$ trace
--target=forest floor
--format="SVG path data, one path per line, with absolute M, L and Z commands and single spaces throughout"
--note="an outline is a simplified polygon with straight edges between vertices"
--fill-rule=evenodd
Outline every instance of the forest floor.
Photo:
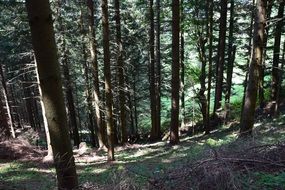
M 181 144 L 170 147 L 167 142 L 161 142 L 146 144 L 139 144 L 127 145 L 123 147 L 117 147 L 115 153 L 116 161 L 109 163 L 106 162 L 106 154 L 104 150 L 96 151 L 90 150 L 81 155 L 77 150 L 75 156 L 80 185 L 82 189 L 156 189 L 277 189 L 285 189 L 285 113 L 283 113 L 276 119 L 268 118 L 264 119 L 260 119 L 256 122 L 254 130 L 254 137 L 248 140 L 238 138 L 238 126 L 237 122 L 223 126 L 206 136 L 199 134 L 190 137 L 188 136 L 181 137 Z M 42 162 L 45 152 L 34 147 L 23 139 L 6 142 L 0 142 L 0 190 L 45 190 L 56 189 L 56 180 L 55 171 L 51 164 Z

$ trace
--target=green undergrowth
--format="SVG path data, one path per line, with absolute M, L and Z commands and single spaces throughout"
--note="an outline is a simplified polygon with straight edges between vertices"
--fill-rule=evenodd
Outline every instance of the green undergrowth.
M 210 148 L 215 149 L 230 146 L 237 146 L 238 132 L 238 125 L 235 125 L 230 128 L 228 126 L 224 126 L 205 137 L 202 133 L 191 137 L 185 136 L 182 138 L 180 144 L 170 147 L 167 142 L 160 142 L 149 144 L 134 145 L 127 149 L 116 151 L 116 161 L 112 163 L 108 163 L 104 160 L 100 160 L 92 163 L 81 163 L 77 164 L 77 168 L 80 184 L 91 183 L 110 189 L 123 181 L 129 180 L 141 189 L 148 189 L 148 183 L 150 179 L 161 178 L 171 169 L 178 168 L 201 159 L 203 159 L 203 153 Z M 53 169 L 49 169 L 37 167 L 34 163 L 23 163 L 18 161 L 6 162 L 2 160 L 0 163 L 0 190 L 5 189 L 39 189 L 43 190 L 54 189 L 56 185 L 55 173 Z M 255 124 L 254 136 L 253 140 L 258 144 L 271 144 L 285 141 L 285 113 L 276 119 L 266 119 Z M 255 182 L 256 189 L 275 189 L 280 184 L 285 184 L 285 173 L 274 174 L 253 172 L 252 175 Z
M 8 162 L 8 163 L 2 160 L 0 160 L 0 190 L 13 190 L 18 189 L 25 190 L 23 189 L 29 190 L 38 189 L 39 187 L 44 190 L 53 189 L 55 186 L 55 179 L 54 170 L 52 169 L 42 169 L 37 167 L 32 163 L 23 163 L 16 161 Z
M 285 185 L 285 172 L 282 172 L 277 174 L 263 173 L 257 172 L 253 174 L 253 178 L 254 180 L 253 184 L 256 188 L 255 189 L 269 190 L 284 189 Z

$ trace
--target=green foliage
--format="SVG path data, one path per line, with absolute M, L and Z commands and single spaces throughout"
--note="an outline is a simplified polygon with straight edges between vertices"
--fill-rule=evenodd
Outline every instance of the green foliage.
M 231 102 L 230 106 L 231 110 L 230 115 L 232 119 L 234 119 L 238 120 L 240 118 L 241 114 L 242 106 L 243 102 L 243 98 L 244 86 L 242 85 L 233 85 L 232 95 L 231 98 Z
M 285 172 L 277 173 L 278 174 L 273 174 L 261 172 L 257 172 L 253 174 L 255 182 L 253 183 L 258 186 L 254 189 L 262 189 L 271 190 L 280 189 L 284 188 L 285 180 Z
M 230 135 L 225 137 L 221 139 L 218 139 L 220 138 L 214 139 L 210 138 L 206 140 L 206 144 L 211 146 L 212 147 L 219 147 L 223 145 L 228 144 L 232 142 L 236 139 L 236 135 Z

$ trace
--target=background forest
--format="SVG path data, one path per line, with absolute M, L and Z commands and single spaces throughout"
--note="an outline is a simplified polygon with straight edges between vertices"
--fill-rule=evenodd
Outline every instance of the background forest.
M 0 189 L 21 189 L 20 183 L 27 189 L 72 189 L 78 188 L 87 189 L 262 189 L 284 189 L 285 152 L 284 147 L 285 104 L 284 75 L 285 53 L 284 0 L 146 0 L 25 0 L 0 0 L 0 175 Z M 31 179 L 38 175 L 42 176 L 36 182 Z

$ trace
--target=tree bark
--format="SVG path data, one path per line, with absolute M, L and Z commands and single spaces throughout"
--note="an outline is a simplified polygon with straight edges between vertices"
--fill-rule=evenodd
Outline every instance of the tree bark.
M 131 84 L 127 79 L 126 83 L 128 84 L 127 87 L 128 85 L 127 94 L 127 99 L 129 110 L 128 112 L 130 120 L 130 136 L 134 136 L 135 132 L 135 127 L 134 112 L 133 100 L 131 94 L 129 87 L 131 86 Z
M 246 67 L 246 72 L 245 79 L 243 85 L 244 85 L 243 96 L 242 104 L 241 117 L 242 119 L 243 107 L 244 109 L 245 99 L 246 91 L 248 80 L 249 71 L 249 67 L 251 59 L 252 45 L 253 28 L 255 12 L 254 11 L 255 4 L 255 0 L 252 0 L 251 16 L 251 20 L 249 30 L 249 36 L 248 40 L 249 38 L 248 51 L 248 57 Z
M 265 28 L 264 41 L 264 49 L 263 56 L 264 58 L 262 63 L 262 67 L 260 69 L 260 73 L 259 88 L 258 92 L 259 100 L 259 106 L 260 108 L 264 108 L 265 104 L 264 91 L 264 82 L 265 72 L 266 64 L 265 66 L 267 54 L 267 44 L 269 33 L 269 29 L 270 29 L 269 25 L 269 21 L 271 17 L 272 9 L 274 1 L 275 0 L 268 0 L 267 5 L 266 11 L 267 16 L 266 17 L 267 19 L 266 23 L 267 27 Z
M 161 95 L 161 56 L 160 47 L 161 49 L 160 36 L 161 32 L 160 31 L 161 26 L 160 21 L 160 0 L 156 0 L 156 25 L 155 29 L 156 35 L 156 58 L 155 56 L 156 64 L 156 74 L 155 72 L 156 84 L 156 112 L 157 114 L 156 119 L 157 125 L 156 123 L 158 139 L 162 138 L 161 137 Z
M 280 59 L 280 50 L 281 40 L 282 30 L 284 23 L 283 17 L 284 13 L 284 7 L 285 1 L 283 0 L 282 0 L 279 6 L 277 18 L 281 20 L 277 23 L 275 30 L 274 43 L 273 58 L 272 73 L 272 77 L 271 96 L 271 101 L 273 101 L 275 106 L 277 105 L 277 94 L 278 88 L 280 81 L 280 69 L 279 65 Z
M 204 94 L 206 90 L 206 63 L 207 59 L 206 58 L 206 54 L 205 45 L 206 41 L 203 36 L 201 32 L 198 28 L 197 30 L 198 40 L 197 44 L 199 56 L 199 58 L 201 62 L 201 74 L 199 77 L 200 82 L 200 86 L 201 86 L 198 94 L 198 98 L 200 102 L 201 106 L 201 111 L 203 119 L 203 123 L 204 129 L 206 129 L 208 128 L 207 115 L 207 100 L 205 94 Z
M 150 23 L 149 36 L 149 81 L 150 85 L 149 88 L 150 92 L 151 116 L 151 130 L 150 139 L 153 141 L 158 140 L 160 135 L 158 133 L 158 128 L 157 123 L 158 125 L 157 118 L 157 101 L 156 88 L 155 63 L 155 47 L 154 49 L 155 44 L 154 25 L 154 17 L 153 0 L 149 0 L 149 19 Z
M 208 22 L 207 27 L 207 33 L 209 45 L 209 58 L 208 63 L 209 61 L 208 72 L 208 82 L 207 101 L 207 117 L 208 121 L 207 122 L 207 126 L 205 129 L 205 134 L 209 134 L 210 132 L 210 111 L 211 97 L 212 79 L 212 73 L 213 47 L 213 0 L 207 0 L 207 18 Z
M 184 57 L 185 51 L 185 46 L 184 29 L 183 25 L 184 21 L 184 2 L 185 1 L 181 0 L 181 22 L 182 28 L 180 34 L 180 41 L 181 45 L 180 54 L 181 74 L 180 72 L 181 82 L 181 127 L 184 127 L 185 125 L 185 117 L 186 113 L 185 108 L 185 86 L 184 88 L 185 82 L 185 65 L 184 60 L 185 62 L 185 55 Z
M 75 107 L 74 103 L 73 90 L 72 83 L 70 75 L 70 69 L 68 57 L 68 50 L 66 44 L 66 29 L 63 20 L 63 14 L 62 16 L 64 6 L 63 5 L 67 3 L 66 1 L 58 0 L 57 1 L 57 18 L 59 27 L 58 28 L 60 34 L 60 49 L 61 55 L 60 60 L 63 72 L 64 79 L 65 95 L 67 110 L 68 110 L 67 114 L 69 123 L 70 135 L 72 137 L 74 144 L 78 149 L 80 141 L 79 138 L 79 133 L 77 123 Z
M 36 130 L 35 119 L 34 115 L 34 111 L 32 101 L 33 97 L 31 93 L 30 84 L 30 82 L 26 74 L 24 74 L 24 76 L 22 78 L 22 85 L 24 96 L 24 100 L 26 107 L 28 119 L 30 125 L 33 130 Z
M 179 77 L 180 65 L 179 52 L 180 54 L 179 47 L 179 43 L 180 21 L 180 5 L 179 0 L 172 0 L 172 67 L 171 94 L 172 99 L 171 104 L 171 116 L 170 137 L 170 144 L 174 145 L 175 144 L 179 143 L 179 129 L 178 131 L 179 125 L 179 97 L 180 81 Z
M 67 104 L 69 115 L 72 132 L 73 142 L 74 140 L 74 144 L 78 149 L 79 147 L 79 142 L 80 144 L 78 128 L 77 124 L 76 113 L 74 102 L 73 92 L 72 83 L 70 76 L 70 73 L 67 59 L 67 55 L 64 55 L 62 62 L 64 76 L 66 83 L 65 82 L 66 96 Z M 64 49 L 65 52 L 65 46 L 63 49 Z M 66 53 L 67 52 L 63 53 L 66 54 Z
M 16 101 L 15 94 L 15 90 L 13 85 L 12 86 L 11 85 L 9 90 L 10 98 L 10 102 L 12 103 L 10 107 L 11 116 L 14 124 L 16 127 L 16 123 L 18 128 L 23 128 L 22 118 L 21 120 L 20 117 L 19 112 L 20 114 L 22 110 L 20 108 L 17 104 L 18 102 Z M 8 93 L 8 89 L 6 85 L 7 95 Z M 14 112 L 14 118 L 13 116 L 12 112 L 13 114 Z M 9 73 L 9 70 L 8 71 Z
M 102 123 L 102 113 L 100 110 L 100 99 L 99 80 L 99 76 L 98 72 L 99 72 L 98 66 L 97 53 L 96 51 L 97 45 L 94 21 L 94 1 L 92 0 L 87 0 L 89 23 L 89 37 L 90 45 L 91 63 L 93 68 L 94 88 L 95 111 L 96 121 L 96 122 L 98 130 L 98 134 L 99 146 L 102 147 L 106 145 L 106 130 L 103 124 Z
M 46 113 L 43 100 L 42 97 L 43 97 L 42 92 L 42 90 L 40 84 L 40 80 L 37 67 L 36 58 L 34 59 L 36 70 L 36 75 L 38 87 L 40 99 L 39 102 L 40 100 L 40 105 L 42 116 L 43 122 L 46 138 L 47 148 L 48 150 L 46 158 L 47 157 L 52 157 L 53 155 L 51 143 L 50 132 L 49 133 L 48 123 L 46 115 Z
M 231 0 L 230 15 L 229 38 L 228 36 L 228 49 L 227 68 L 226 87 L 225 101 L 226 113 L 226 121 L 228 121 L 230 112 L 230 102 L 232 83 L 232 78 L 234 65 L 236 49 L 236 46 L 232 45 L 234 44 L 234 39 L 233 35 L 234 31 L 234 9 L 235 7 L 234 0 Z
M 227 0 L 221 0 L 220 3 L 221 10 L 220 11 L 220 17 L 219 34 L 218 53 L 218 58 L 216 68 L 216 79 L 215 96 L 215 100 L 213 113 L 216 115 L 217 109 L 218 111 L 221 107 L 222 96 L 223 86 L 223 80 L 225 53 L 225 45 L 226 35 L 227 23 L 226 25 L 227 19 Z
M 52 17 L 50 7 L 49 0 L 44 0 L 40 1 L 36 0 L 27 0 L 26 5 L 28 13 L 29 22 L 31 29 L 32 39 L 32 43 L 35 53 L 43 96 L 43 100 L 45 107 L 47 120 L 48 122 L 54 159 L 58 182 L 58 189 L 67 189 L 69 190 L 77 188 L 78 183 L 74 159 L 72 149 L 68 132 L 67 119 L 64 102 L 60 72 L 60 68 L 57 55 L 56 43 L 55 42 Z
M 281 103 L 280 92 L 281 94 L 282 86 L 283 76 L 284 72 L 285 58 L 285 42 L 284 40 L 283 47 L 283 51 L 281 63 L 281 69 L 279 70 L 279 74 L 280 80 L 278 85 L 277 94 L 277 98 L 276 103 L 275 110 L 274 110 L 276 115 L 279 114 L 279 107 Z
M 133 93 L 134 109 L 134 114 L 135 130 L 135 134 L 137 134 L 138 128 L 138 118 L 137 103 L 137 95 L 136 97 L 137 92 L 136 77 L 137 76 L 135 72 L 133 72 L 133 81 L 132 85 L 133 89 Z
M 126 121 L 126 107 L 125 88 L 125 81 L 124 72 L 123 53 L 123 47 L 121 33 L 121 25 L 120 8 L 120 4 L 119 0 L 114 0 L 115 6 L 115 13 L 116 29 L 116 33 L 117 53 L 117 65 L 118 69 L 119 87 L 119 100 L 120 106 L 119 104 L 120 114 L 121 142 L 123 144 L 127 142 L 127 138 Z
M 95 130 L 97 133 L 97 126 L 94 125 L 93 116 L 94 115 L 92 97 L 92 89 L 89 74 L 90 73 L 89 68 L 90 68 L 87 58 L 86 46 L 84 42 L 85 34 L 85 32 L 83 20 L 83 12 L 81 8 L 80 13 L 80 25 L 82 36 L 82 48 L 83 62 L 84 72 L 86 84 L 86 94 L 88 113 L 88 117 L 89 123 L 88 127 L 90 131 L 91 143 L 92 147 L 96 147 L 96 146 L 98 143 L 98 139 L 96 135 L 95 134 Z
M 107 128 L 108 148 L 108 161 L 112 161 L 115 160 L 114 153 L 114 138 L 113 117 L 113 109 L 112 102 L 113 98 L 112 93 L 111 76 L 110 61 L 110 51 L 109 47 L 110 35 L 109 29 L 108 8 L 108 0 L 101 0 L 102 14 L 103 34 L 103 41 L 104 61 L 104 69 L 105 87 L 105 91 L 106 111 L 106 124 Z
M 227 90 L 225 100 L 226 100 L 225 104 L 226 108 L 226 121 L 230 121 L 229 120 L 231 108 L 230 101 L 232 86 L 232 79 L 234 66 L 236 53 L 236 46 L 233 46 L 232 49 L 231 57 L 228 61 L 227 76 Z
M 240 128 L 240 136 L 247 136 L 252 134 L 252 127 L 253 129 L 255 111 L 257 96 L 258 84 L 260 75 L 260 68 L 262 65 L 263 53 L 264 37 L 266 17 L 266 0 L 257 0 L 255 20 L 254 26 L 253 41 L 253 49 L 250 67 L 249 70 L 249 77 L 247 86 L 246 91 L 245 100 L 241 119 Z
M 11 137 L 14 138 L 16 137 L 15 132 L 13 125 L 13 121 L 11 115 L 10 108 L 8 100 L 6 83 L 3 70 L 2 64 L 0 64 L 0 81 L 1 79 L 0 88 L 0 124 L 1 122 L 0 136 L 0 138 L 3 132 L 6 139 Z
M 87 62 L 87 56 L 85 52 L 85 45 L 83 45 L 83 48 L 84 72 L 86 84 L 86 94 L 87 98 L 88 117 L 89 123 L 88 127 L 90 131 L 90 133 L 91 143 L 92 147 L 96 147 L 98 141 L 99 144 L 99 141 L 95 134 L 96 128 L 94 124 L 93 117 L 94 114 L 92 100 L 92 90 L 89 74 L 89 65 Z

